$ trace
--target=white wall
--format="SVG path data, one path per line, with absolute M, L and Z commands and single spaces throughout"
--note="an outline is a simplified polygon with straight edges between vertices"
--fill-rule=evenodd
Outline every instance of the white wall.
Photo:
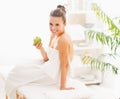
M 11 64 L 15 62 L 15 60 L 23 58 L 29 58 L 40 57 L 39 51 L 34 48 L 36 47 L 33 47 L 33 38 L 36 36 L 41 36 L 42 38 L 44 43 L 46 43 L 47 39 L 49 39 L 48 37 L 49 33 L 49 29 L 48 25 L 49 23 L 49 14 L 52 9 L 55 8 L 58 3 L 57 0 L 42 0 L 44 1 L 36 0 L 0 0 L 0 64 L 7 64 L 11 63 Z
M 99 4 L 99 5 L 103 10 L 103 11 L 107 13 L 109 17 L 110 15 L 111 19 L 113 17 L 120 16 L 120 11 L 119 13 L 120 5 L 120 1 L 118 0 L 93 0 Z

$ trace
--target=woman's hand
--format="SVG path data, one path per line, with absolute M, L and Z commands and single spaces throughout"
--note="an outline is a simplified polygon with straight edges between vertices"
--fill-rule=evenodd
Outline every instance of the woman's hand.
M 42 48 L 42 43 L 35 43 L 37 44 L 33 44 L 37 49 L 41 50 Z
M 60 88 L 60 90 L 72 90 L 76 88 L 70 87 L 66 88 L 65 86 L 64 88 Z
M 41 42 L 33 44 L 37 49 L 39 49 L 43 58 L 43 59 L 45 62 L 49 60 L 49 59 L 46 52 L 43 47 Z

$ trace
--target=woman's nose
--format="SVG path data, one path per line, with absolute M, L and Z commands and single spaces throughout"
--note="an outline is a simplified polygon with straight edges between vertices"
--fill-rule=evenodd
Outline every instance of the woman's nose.
M 53 26 L 52 25 L 52 29 L 55 29 L 57 27 Z

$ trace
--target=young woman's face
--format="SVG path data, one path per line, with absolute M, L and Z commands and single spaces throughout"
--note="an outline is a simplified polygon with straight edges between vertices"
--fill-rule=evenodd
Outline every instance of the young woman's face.
M 62 19 L 61 17 L 50 17 L 49 25 L 50 31 L 54 34 L 58 36 L 63 33 L 64 33 L 65 28 L 65 24 Z

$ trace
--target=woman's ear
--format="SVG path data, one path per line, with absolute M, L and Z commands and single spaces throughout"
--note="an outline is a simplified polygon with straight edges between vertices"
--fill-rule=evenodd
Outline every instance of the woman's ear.
M 66 27 L 66 22 L 64 24 Z

